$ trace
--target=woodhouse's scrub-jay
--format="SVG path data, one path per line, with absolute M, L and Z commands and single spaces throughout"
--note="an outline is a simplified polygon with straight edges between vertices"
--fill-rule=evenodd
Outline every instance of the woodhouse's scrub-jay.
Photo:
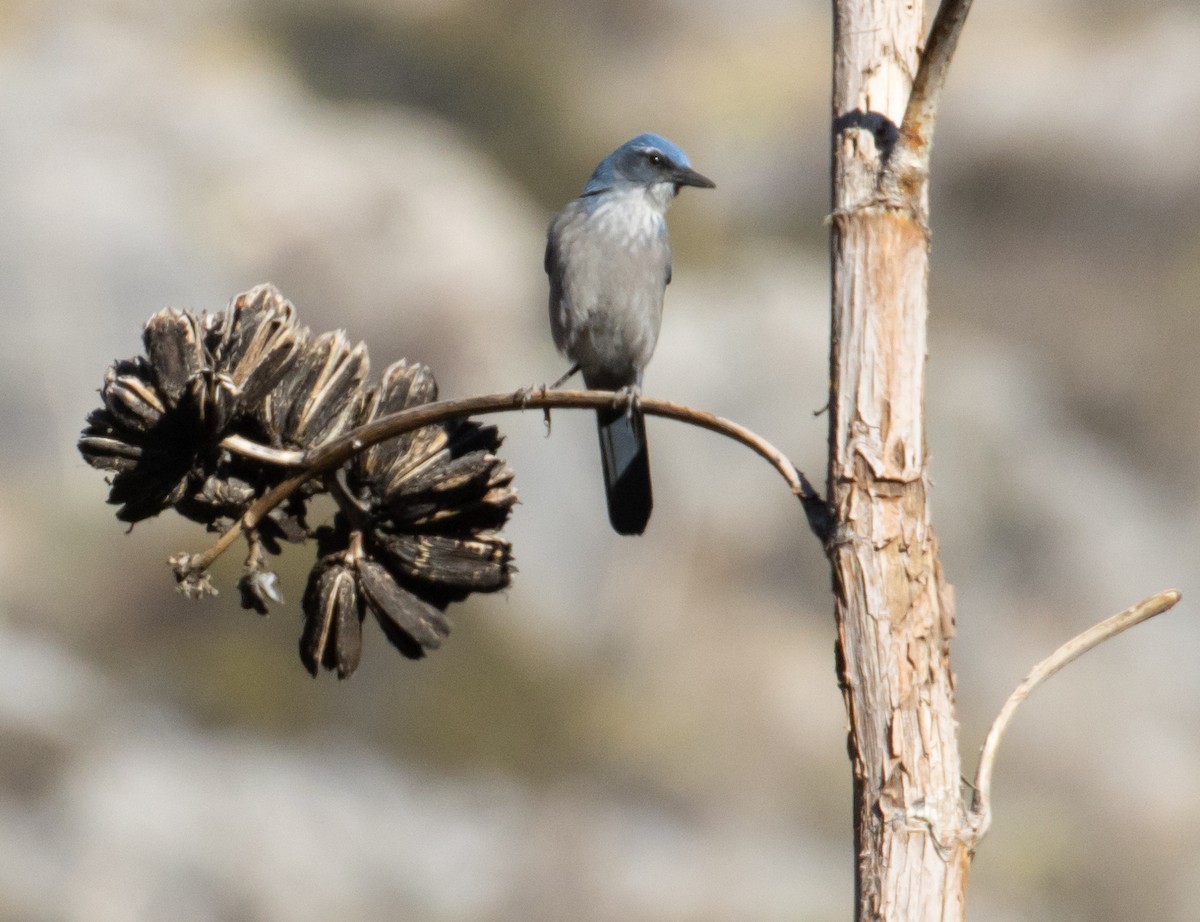
M 629 140 L 602 160 L 578 197 L 557 213 L 548 230 L 545 267 L 550 283 L 549 312 L 555 345 L 568 357 L 582 374 L 587 388 L 618 391 L 613 408 L 597 411 L 600 447 L 610 522 L 619 534 L 642 534 L 653 507 L 644 419 L 636 403 L 644 370 L 653 353 L 660 329 L 665 288 L 671 279 L 671 258 L 665 211 L 682 186 L 716 188 L 712 181 L 692 169 L 684 151 L 662 137 L 646 133 Z

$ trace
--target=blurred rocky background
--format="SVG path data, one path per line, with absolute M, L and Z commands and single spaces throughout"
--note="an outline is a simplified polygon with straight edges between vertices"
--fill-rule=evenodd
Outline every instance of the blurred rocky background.
M 827 339 L 828 3 L 769 0 L 542 0 L 3 0 L 0 4 L 0 747 L 0 920 L 713 920 L 837 920 L 851 918 L 850 788 L 826 563 L 780 479 L 751 453 L 693 429 L 651 421 L 657 509 L 643 540 L 617 539 L 606 524 L 591 418 L 559 412 L 548 440 L 537 412 L 500 418 L 523 501 L 509 528 L 522 570 L 512 591 L 452 608 L 456 632 L 427 662 L 404 662 L 369 623 L 363 665 L 350 682 L 308 678 L 295 655 L 307 551 L 285 555 L 281 571 L 290 604 L 261 619 L 236 607 L 236 558 L 218 567 L 219 599 L 189 604 L 174 593 L 165 557 L 207 544 L 200 529 L 167 516 L 125 534 L 73 444 L 109 361 L 138 353 L 141 322 L 161 306 L 218 310 L 237 292 L 269 279 L 298 305 L 302 322 L 368 341 L 376 370 L 402 354 L 432 364 L 447 397 L 545 382 L 563 370 L 546 328 L 541 236 L 551 211 L 574 195 L 601 154 L 643 129 L 675 139 L 719 190 L 682 196 L 672 211 L 677 275 L 647 391 L 732 416 L 771 438 L 823 482 Z M 978 853 L 969 893 L 973 920 L 1200 919 L 1199 489 L 1200 9 L 1192 0 L 1041 3 L 997 0 L 976 6 L 953 69 L 935 150 L 929 409 L 935 520 L 958 603 L 957 673 L 966 771 L 1000 702 L 1036 660 L 1086 625 L 1168 585 L 1185 592 L 1178 610 L 1102 648 L 1041 689 L 1014 722 L 997 767 L 995 826 Z

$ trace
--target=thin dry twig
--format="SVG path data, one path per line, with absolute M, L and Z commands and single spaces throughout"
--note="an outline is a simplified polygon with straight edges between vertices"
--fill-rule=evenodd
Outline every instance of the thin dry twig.
M 880 188 L 885 195 L 913 204 L 922 199 L 928 171 L 937 110 L 945 84 L 950 64 L 973 0 L 942 0 L 935 17 L 915 76 L 896 144 L 880 177 Z
M 300 470 L 252 503 L 243 515 L 206 551 L 186 557 L 187 570 L 198 577 L 243 534 L 248 535 L 275 508 L 304 483 L 335 470 L 365 448 L 407 432 L 454 419 L 483 414 L 528 409 L 577 408 L 604 409 L 612 406 L 614 394 L 607 391 L 559 391 L 542 387 L 429 403 L 378 418 L 306 453 L 298 462 L 293 453 L 280 452 L 272 459 L 270 449 L 257 453 L 253 443 L 243 439 L 226 448 Z M 772 464 L 803 504 L 811 528 L 823 539 L 827 516 L 825 503 L 802 473 L 778 449 L 752 431 L 732 421 L 684 405 L 642 396 L 638 404 L 644 414 L 664 417 L 695 425 L 741 442 Z
M 306 453 L 304 451 L 273 448 L 234 433 L 222 439 L 220 443 L 221 447 L 233 453 L 269 464 L 284 467 L 302 467 L 305 462 Z
M 997 716 L 985 740 L 977 772 L 971 812 L 976 831 L 976 839 L 982 838 L 991 823 L 991 782 L 998 746 L 1016 710 L 1036 688 L 1061 669 L 1094 647 L 1136 625 L 1171 609 L 1182 598 L 1179 591 L 1171 589 L 1162 591 L 1099 623 L 1073 637 L 1035 667 L 1009 697 Z

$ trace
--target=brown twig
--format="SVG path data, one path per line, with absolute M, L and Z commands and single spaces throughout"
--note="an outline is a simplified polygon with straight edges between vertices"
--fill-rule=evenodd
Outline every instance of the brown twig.
M 991 822 L 991 780 L 998 747 L 1006 729 L 1016 710 L 1036 688 L 1057 672 L 1080 656 L 1107 640 L 1142 622 L 1169 610 L 1180 600 L 1181 594 L 1174 589 L 1162 591 L 1091 627 L 1069 640 L 1035 667 L 1009 697 L 997 716 L 985 740 L 982 750 L 974 787 L 975 791 L 971 808 L 977 841 L 986 832 Z
M 258 451 L 249 440 L 240 439 L 225 446 L 248 456 L 300 469 L 251 504 L 238 521 L 228 528 L 207 551 L 186 556 L 186 571 L 198 577 L 242 535 L 249 535 L 266 516 L 304 483 L 333 471 L 362 450 L 380 442 L 423 427 L 475 415 L 529 409 L 575 408 L 604 409 L 613 406 L 614 393 L 606 391 L 561 391 L 539 388 L 428 403 L 378 418 L 302 455 L 299 461 L 289 452 Z M 793 493 L 801 500 L 811 527 L 824 539 L 826 505 L 802 473 L 772 444 L 739 424 L 684 405 L 642 396 L 638 405 L 644 414 L 678 420 L 724 435 L 746 445 L 770 463 L 784 477 Z
M 951 61 L 973 0 L 942 0 L 935 17 L 915 76 L 898 137 L 880 177 L 880 188 L 885 197 L 897 200 L 912 207 L 923 202 L 937 112 Z
M 305 463 L 306 453 L 302 451 L 273 448 L 251 440 L 239 435 L 235 434 L 227 436 L 221 440 L 221 447 L 233 453 L 269 464 L 284 467 L 302 467 Z

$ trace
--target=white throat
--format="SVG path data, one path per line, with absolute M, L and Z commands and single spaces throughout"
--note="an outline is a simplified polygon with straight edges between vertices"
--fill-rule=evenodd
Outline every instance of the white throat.
M 655 209 L 661 214 L 665 212 L 677 194 L 675 184 L 671 182 L 660 182 L 653 184 L 646 188 L 646 197 Z

